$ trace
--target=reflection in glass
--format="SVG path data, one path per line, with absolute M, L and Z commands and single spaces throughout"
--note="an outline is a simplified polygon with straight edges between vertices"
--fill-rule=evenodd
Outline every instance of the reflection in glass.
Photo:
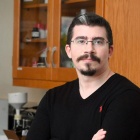
M 80 13 L 90 12 L 94 12 L 95 10 L 95 0 L 62 0 L 61 5 L 61 42 L 60 47 L 61 45 L 60 50 L 60 66 L 63 67 L 74 67 L 71 60 L 67 57 L 67 55 L 65 51 L 65 47 L 66 43 L 67 35 L 68 28 L 72 21 L 75 16 Z
M 20 27 L 20 39 L 19 58 L 19 66 L 26 67 L 36 67 L 40 66 L 38 63 L 44 63 L 42 64 L 41 65 L 43 67 L 47 67 L 46 60 L 47 54 L 46 56 L 47 40 L 46 42 L 47 34 L 47 6 L 41 0 L 40 3 L 38 3 L 33 2 L 27 3 L 23 0 L 21 2 L 21 3 Z M 39 62 L 42 60 L 43 60 L 43 62 Z

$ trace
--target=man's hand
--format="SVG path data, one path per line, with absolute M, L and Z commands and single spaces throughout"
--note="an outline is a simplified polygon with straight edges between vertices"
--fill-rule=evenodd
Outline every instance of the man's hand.
M 105 137 L 106 132 L 107 133 L 105 130 L 101 129 L 93 136 L 92 140 L 103 140 Z

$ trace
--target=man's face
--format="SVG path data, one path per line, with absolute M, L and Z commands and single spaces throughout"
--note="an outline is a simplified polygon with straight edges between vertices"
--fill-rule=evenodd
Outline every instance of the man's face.
M 107 43 L 107 35 L 106 31 L 104 27 L 96 26 L 90 26 L 82 25 L 78 25 L 74 27 L 73 31 L 73 35 L 71 45 L 72 46 L 66 45 L 66 50 L 68 57 L 72 59 L 75 67 L 78 73 L 82 73 L 82 74 L 87 76 L 91 76 L 95 74 L 99 74 L 105 71 L 108 67 L 108 60 L 109 58 L 112 54 L 113 49 L 111 46 L 109 49 L 109 43 Z M 92 45 L 92 42 L 88 42 L 87 44 L 82 45 L 83 40 L 92 41 L 92 39 L 94 43 Z M 100 45 L 100 39 L 103 40 L 104 44 Z M 96 41 L 97 38 L 97 43 Z M 94 41 L 95 39 L 95 43 Z

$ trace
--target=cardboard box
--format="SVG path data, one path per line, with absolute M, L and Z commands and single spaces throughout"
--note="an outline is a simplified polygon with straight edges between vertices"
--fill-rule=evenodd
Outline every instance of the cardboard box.
M 8 139 L 17 140 L 26 140 L 26 136 L 24 136 L 20 137 L 16 135 L 15 131 L 9 130 L 3 130 Z

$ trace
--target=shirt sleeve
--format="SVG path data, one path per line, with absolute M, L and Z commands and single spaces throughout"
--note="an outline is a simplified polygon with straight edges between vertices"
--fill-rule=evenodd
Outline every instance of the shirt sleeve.
M 28 133 L 27 136 L 26 140 L 50 140 L 50 122 L 48 110 L 48 106 L 47 95 L 47 93 L 42 99 L 39 105 L 36 113 L 35 118 L 33 121 Z
M 106 112 L 103 119 L 102 124 L 102 128 L 106 130 L 107 132 L 105 139 L 106 140 L 136 140 L 140 139 L 140 93 L 132 91 L 127 91 L 127 92 L 123 94 L 116 99 L 112 100 L 106 109 Z

